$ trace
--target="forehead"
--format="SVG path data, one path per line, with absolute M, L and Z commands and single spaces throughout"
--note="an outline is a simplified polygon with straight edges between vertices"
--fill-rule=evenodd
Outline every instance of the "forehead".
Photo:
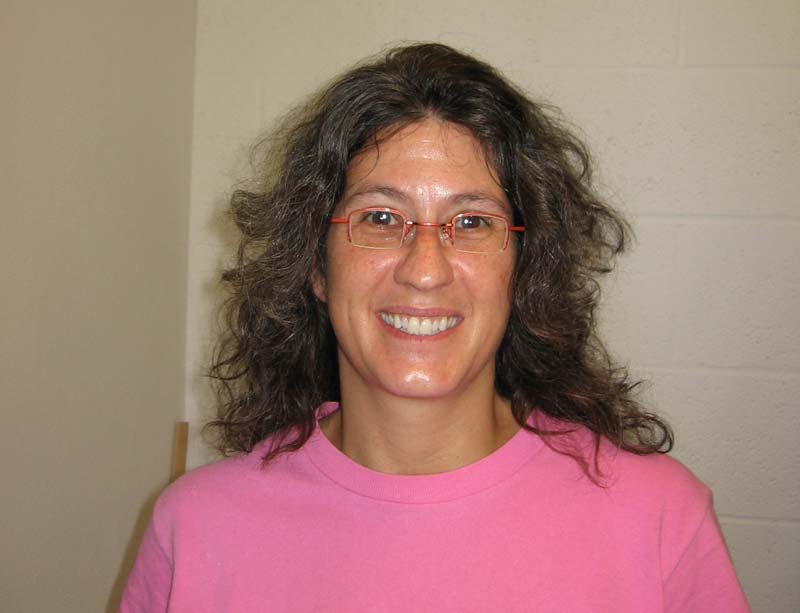
M 341 202 L 347 206 L 351 200 L 363 199 L 367 194 L 382 194 L 389 199 L 393 193 L 398 199 L 421 205 L 430 205 L 440 200 L 479 200 L 483 197 L 489 205 L 494 204 L 505 211 L 509 210 L 505 194 L 481 144 L 468 129 L 451 123 L 429 119 L 379 134 L 375 145 L 370 146 L 355 156 L 348 167 L 345 192 Z

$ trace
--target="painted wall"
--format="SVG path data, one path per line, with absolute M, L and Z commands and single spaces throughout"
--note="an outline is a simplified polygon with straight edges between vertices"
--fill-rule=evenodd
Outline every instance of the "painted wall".
M 190 235 L 186 409 L 195 424 L 208 415 L 210 400 L 199 377 L 214 333 L 208 322 L 216 304 L 215 278 L 229 248 L 221 216 L 233 183 L 248 176 L 246 148 L 287 109 L 334 74 L 394 41 L 441 40 L 475 53 L 501 68 L 536 97 L 556 103 L 582 131 L 599 160 L 601 188 L 631 217 L 639 242 L 608 286 L 602 324 L 614 353 L 638 375 L 648 379 L 647 400 L 671 419 L 679 436 L 675 454 L 715 489 L 717 511 L 754 611 L 796 611 L 800 606 L 800 483 L 798 478 L 800 418 L 800 173 L 796 172 L 800 136 L 800 3 L 785 1 L 592 0 L 474 3 L 437 0 L 326 2 L 240 0 L 236 3 L 199 1 Z M 200 464 L 209 458 L 195 434 L 190 463 Z
M 129 2 L 97 0 L 26 2 L 4 2 L 0 22 L 0 184 L 2 191 L 0 230 L 0 411 L 3 417 L 0 432 L 0 610 L 8 613 L 42 611 L 81 612 L 111 610 L 136 544 L 154 494 L 166 483 L 169 473 L 173 423 L 184 413 L 183 387 L 195 11 L 194 0 Z

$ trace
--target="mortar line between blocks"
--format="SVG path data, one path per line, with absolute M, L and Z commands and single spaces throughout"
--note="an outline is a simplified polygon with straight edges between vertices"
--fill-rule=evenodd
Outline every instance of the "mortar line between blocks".
M 722 514 L 718 515 L 720 522 L 727 523 L 734 523 L 746 525 L 771 526 L 793 527 L 800 528 L 800 519 L 763 517 L 730 515 L 726 514 Z

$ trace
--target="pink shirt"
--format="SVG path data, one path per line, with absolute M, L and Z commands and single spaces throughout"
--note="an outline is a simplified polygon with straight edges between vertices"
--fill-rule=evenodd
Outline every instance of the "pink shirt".
M 318 429 L 304 447 L 262 466 L 263 445 L 250 454 L 229 459 L 192 471 L 165 490 L 159 500 L 122 599 L 121 612 L 393 611 L 692 612 L 736 612 L 749 610 L 733 569 L 713 511 L 710 491 L 679 463 L 665 455 L 637 456 L 604 446 L 600 463 L 607 482 L 602 488 L 588 479 L 574 459 L 552 451 L 539 437 L 523 430 L 488 457 L 452 472 L 426 476 L 386 475 L 360 466 L 338 451 Z

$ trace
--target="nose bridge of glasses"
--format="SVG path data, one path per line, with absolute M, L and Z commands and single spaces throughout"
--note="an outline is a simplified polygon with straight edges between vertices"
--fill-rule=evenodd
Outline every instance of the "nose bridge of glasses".
M 406 232 L 405 239 L 409 240 L 413 239 L 416 232 L 416 227 L 421 227 L 424 229 L 430 228 L 439 230 L 439 238 L 441 242 L 448 242 L 452 243 L 452 223 L 422 222 L 408 221 L 406 225 Z

